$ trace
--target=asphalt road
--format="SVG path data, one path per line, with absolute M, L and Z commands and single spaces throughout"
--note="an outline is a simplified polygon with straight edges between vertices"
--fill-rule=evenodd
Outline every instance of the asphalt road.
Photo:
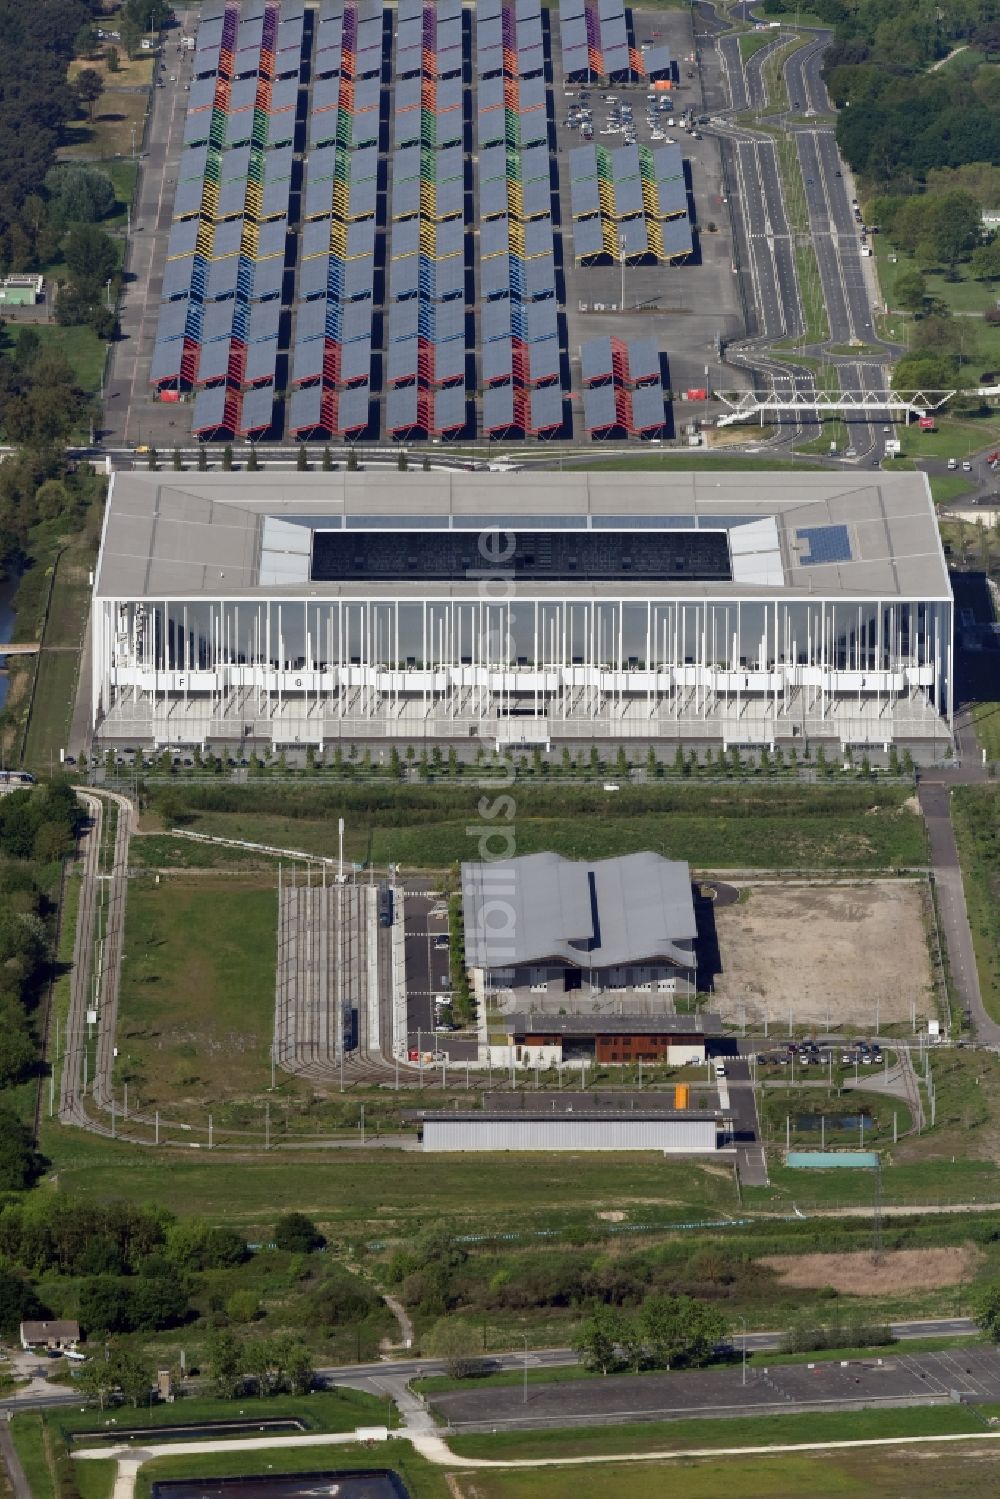
M 441 1359 L 415 1357 L 324 1367 L 317 1370 L 317 1377 L 326 1384 L 344 1384 L 353 1386 L 371 1378 L 390 1375 L 397 1381 L 445 1373 L 445 1365 Z M 893 1333 L 901 1342 L 931 1336 L 963 1336 L 975 1333 L 976 1328 L 971 1319 L 959 1318 L 906 1321 L 892 1324 Z M 45 1391 L 0 1399 L 0 1413 L 28 1409 L 42 1409 L 81 1404 L 80 1391 L 54 1386 Z M 574 1366 L 578 1361 L 575 1352 L 568 1348 L 548 1348 L 528 1351 L 529 1370 Z M 747 1353 L 776 1351 L 784 1334 L 764 1331 L 747 1334 Z M 487 1354 L 489 1364 L 497 1369 L 523 1369 L 525 1360 L 524 1352 Z M 742 1349 L 742 1340 L 737 1334 L 735 1347 Z
M 922 779 L 917 790 L 927 829 L 936 890 L 938 911 L 947 950 L 952 983 L 963 1008 L 970 1011 L 978 1043 L 993 1046 L 1000 1046 L 1000 1026 L 988 1016 L 983 1006 L 950 807 L 951 787 L 943 782 Z
M 784 72 L 790 105 L 794 113 L 817 114 L 831 114 L 833 108 L 822 77 L 823 55 L 832 38 L 832 31 L 816 31 L 814 38 L 791 54 L 785 65 Z

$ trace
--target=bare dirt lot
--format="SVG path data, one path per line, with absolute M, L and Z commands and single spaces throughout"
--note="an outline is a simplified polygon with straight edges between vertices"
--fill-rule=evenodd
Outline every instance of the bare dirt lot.
M 982 1259 L 982 1253 L 971 1245 L 938 1249 L 886 1251 L 876 1261 L 871 1253 L 823 1253 L 770 1256 L 763 1261 L 776 1271 L 784 1285 L 798 1289 L 811 1289 L 829 1286 L 842 1294 L 871 1297 L 896 1293 L 902 1284 L 912 1291 L 932 1290 L 945 1285 L 955 1285 L 971 1279 Z
M 769 1022 L 805 1024 L 822 1030 L 847 1025 L 874 1029 L 877 1000 L 879 1025 L 910 1020 L 913 1003 L 918 1017 L 936 1014 L 927 937 L 924 885 L 908 881 L 868 881 L 845 886 L 766 883 L 742 886 L 740 902 L 715 911 L 721 965 L 712 1006 L 726 1019 L 758 1024 L 766 1017 Z

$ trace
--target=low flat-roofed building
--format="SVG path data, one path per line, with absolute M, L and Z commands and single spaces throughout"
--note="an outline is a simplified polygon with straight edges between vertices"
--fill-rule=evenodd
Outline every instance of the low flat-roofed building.
M 480 1112 L 443 1110 L 436 1114 L 426 1112 L 422 1128 L 424 1152 L 513 1151 L 653 1151 L 669 1154 L 711 1154 L 719 1148 L 719 1129 L 715 1114 L 704 1112 L 665 1113 L 660 1111 L 557 1113 L 545 1111 L 488 1115 Z
M 563 1014 L 534 1012 L 505 1015 L 501 1021 L 516 1062 L 521 1065 L 591 1059 L 600 1064 L 664 1063 L 675 1066 L 704 1061 L 712 1048 L 712 1042 L 724 1036 L 720 1017 L 710 1014 Z
M 92 631 L 92 721 L 101 739 L 129 743 L 301 746 L 360 739 L 487 741 L 502 749 L 605 740 L 628 743 L 638 755 L 662 741 L 796 747 L 906 744 L 937 757 L 949 743 L 953 709 L 952 594 L 926 475 L 903 471 L 587 473 L 376 472 L 113 474 L 95 580 Z
M 462 896 L 466 962 L 477 999 L 512 1011 L 525 1002 L 542 1011 L 556 1011 L 603 996 L 661 995 L 660 1009 L 672 1009 L 674 996 L 691 994 L 696 984 L 696 922 L 688 865 L 647 851 L 598 861 L 574 861 L 548 851 L 502 860 L 462 864 Z

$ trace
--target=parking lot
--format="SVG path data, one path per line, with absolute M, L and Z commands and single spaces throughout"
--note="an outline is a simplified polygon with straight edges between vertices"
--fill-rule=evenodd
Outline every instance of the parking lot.
M 722 375 L 716 340 L 742 337 L 744 329 L 735 276 L 728 210 L 723 200 L 721 159 L 717 142 L 695 126 L 699 138 L 665 122 L 691 108 L 696 119 L 705 112 L 698 69 L 686 62 L 695 45 L 688 11 L 633 11 L 637 45 L 654 38 L 669 45 L 680 75 L 670 97 L 672 111 L 656 112 L 655 121 L 665 140 L 655 139 L 647 114 L 648 85 L 563 90 L 559 65 L 558 14 L 551 9 L 554 76 L 554 106 L 566 290 L 567 339 L 574 398 L 574 437 L 584 438 L 576 396 L 580 387 L 580 343 L 610 334 L 620 338 L 655 337 L 667 360 L 665 385 L 674 390 L 733 384 L 732 369 Z M 571 111 L 581 108 L 581 92 L 587 95 L 595 144 L 613 150 L 627 144 L 622 109 L 630 107 L 636 143 L 655 148 L 670 138 L 680 145 L 687 164 L 689 207 L 696 248 L 690 264 L 625 267 L 624 313 L 618 310 L 622 301 L 620 265 L 576 266 L 573 254 L 569 153 L 585 140 L 582 126 L 568 124 Z M 616 309 L 597 313 L 595 304 Z
M 745 1386 L 738 1362 L 739 1338 L 735 1338 L 735 1367 L 729 1368 L 529 1385 L 526 1405 L 521 1387 L 467 1389 L 434 1396 L 434 1405 L 453 1427 L 517 1427 L 726 1415 L 747 1412 L 841 1409 L 948 1402 L 957 1399 L 974 1403 L 1000 1400 L 1000 1350 L 972 1346 L 935 1353 L 897 1355 L 889 1352 L 841 1364 L 835 1361 L 770 1367 L 767 1354 L 758 1354 L 748 1366 Z

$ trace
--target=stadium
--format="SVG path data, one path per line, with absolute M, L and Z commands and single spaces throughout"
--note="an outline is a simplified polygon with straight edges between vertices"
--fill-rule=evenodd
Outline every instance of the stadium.
M 619 741 L 641 748 L 666 741 L 737 746 L 909 746 L 926 759 L 947 747 L 953 720 L 953 601 L 927 481 L 918 473 L 400 473 L 116 473 L 112 479 L 94 588 L 92 622 L 92 725 L 99 741 L 161 746 L 326 747 L 339 741 L 397 744 L 480 742 L 488 748 Z

